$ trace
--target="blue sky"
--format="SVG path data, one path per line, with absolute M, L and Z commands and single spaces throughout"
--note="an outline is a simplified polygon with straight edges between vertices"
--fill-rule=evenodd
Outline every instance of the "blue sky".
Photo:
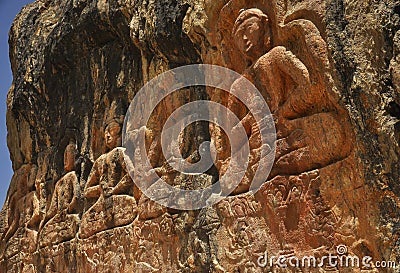
M 8 90 L 12 82 L 12 77 L 8 51 L 8 33 L 12 22 L 14 18 L 19 12 L 24 5 L 33 2 L 32 0 L 0 0 L 0 208 L 3 205 L 11 178 L 13 173 L 8 149 L 6 141 L 7 134 L 6 125 L 6 98 Z

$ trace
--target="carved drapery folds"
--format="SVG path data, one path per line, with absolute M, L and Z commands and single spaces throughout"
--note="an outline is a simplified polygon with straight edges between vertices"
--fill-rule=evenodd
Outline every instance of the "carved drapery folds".
M 354 146 L 355 136 L 348 113 L 339 100 L 338 93 L 338 86 L 333 77 L 329 60 L 323 24 L 315 15 L 319 13 L 321 7 L 302 4 L 295 5 L 287 1 L 262 1 L 252 4 L 241 1 L 230 1 L 220 9 L 219 24 L 209 36 L 210 41 L 215 43 L 216 51 L 209 50 L 210 54 L 215 54 L 211 60 L 215 64 L 233 68 L 240 72 L 256 86 L 268 104 L 274 119 L 277 136 L 275 161 L 269 176 L 264 178 L 266 182 L 255 196 L 255 202 L 262 207 L 262 212 L 255 217 L 267 234 L 265 242 L 260 244 L 253 242 L 240 246 L 240 233 L 229 232 L 239 224 L 240 220 L 223 221 L 220 238 L 231 238 L 231 244 L 236 246 L 236 253 L 246 253 L 250 249 L 255 253 L 265 250 L 269 253 L 298 255 L 331 250 L 340 243 L 349 246 L 349 252 L 362 255 L 369 253 L 379 256 L 375 247 L 367 242 L 376 240 L 376 233 L 363 231 L 354 226 L 350 232 L 346 221 L 363 221 L 353 214 L 354 205 L 338 202 L 335 187 L 340 186 L 344 199 L 348 198 L 347 194 L 362 185 L 362 171 L 356 163 Z M 252 115 L 237 98 L 217 90 L 208 89 L 210 97 L 226 105 L 241 119 L 248 135 L 251 157 L 245 176 L 234 193 L 240 195 L 226 199 L 233 205 L 236 199 L 248 190 L 259 158 L 260 140 L 260 131 Z M 228 143 L 224 134 L 218 127 L 210 124 L 210 133 L 216 145 L 219 173 L 223 174 L 229 163 L 230 155 L 224 147 Z M 226 252 L 220 258 L 226 271 L 232 269 L 229 260 L 232 253 Z M 249 270 L 256 264 L 243 260 L 238 263 Z M 254 217 L 246 214 L 244 226 L 249 226 Z M 240 78 L 230 88 L 241 88 Z M 360 252 L 360 245 L 367 245 L 366 249 Z M 228 249 L 233 247 L 228 245 L 221 248 Z M 234 41 L 234 49 L 230 41 Z M 372 224 L 364 222 L 368 227 Z
M 127 170 L 125 165 L 123 149 L 121 146 L 121 139 L 123 116 L 121 117 L 114 117 L 106 122 L 104 133 L 104 138 L 108 152 L 97 159 L 94 163 L 83 192 L 86 203 L 86 207 L 82 217 L 81 227 L 79 234 L 79 238 L 86 238 L 99 232 L 116 227 L 130 224 L 135 218 L 137 214 L 137 205 L 134 196 L 134 184 Z
M 290 31 L 285 40 L 275 46 L 276 40 L 272 34 L 277 32 L 268 16 L 259 9 L 253 8 L 245 10 L 241 10 L 233 26 L 232 35 L 238 49 L 248 64 L 243 71 L 243 76 L 252 81 L 259 90 L 268 104 L 275 121 L 278 140 L 276 144 L 276 158 L 274 166 L 271 172 L 270 179 L 278 175 L 294 175 L 324 167 L 342 160 L 349 156 L 352 149 L 352 140 L 353 136 L 349 122 L 344 110 L 334 99 L 332 82 L 327 71 L 328 61 L 325 42 L 319 34 L 318 30 L 312 22 L 303 19 L 290 22 L 285 24 L 280 31 Z M 259 130 L 254 119 L 241 102 L 232 95 L 228 98 L 227 106 L 240 116 L 247 131 L 251 146 L 255 149 L 259 148 L 260 143 Z M 289 49 L 284 46 L 285 43 L 296 46 L 297 56 Z M 232 89 L 241 88 L 240 79 L 232 85 Z M 222 160 L 227 160 L 221 155 Z
M 61 179 L 56 182 L 53 194 L 43 222 L 39 237 L 39 244 L 41 247 L 55 245 L 67 241 L 72 240 L 76 235 L 80 221 L 79 216 L 80 209 L 79 205 L 80 201 L 80 192 L 78 176 L 75 171 L 77 155 L 77 151 L 76 144 L 72 142 L 67 145 L 64 154 L 64 169 L 66 173 Z
M 2 234 L 0 247 L 6 257 L 10 257 L 14 255 L 22 249 L 30 251 L 34 249 L 37 242 L 37 234 L 42 215 L 41 216 L 39 205 L 39 196 L 35 184 L 35 178 L 37 170 L 37 166 L 30 164 L 26 164 L 16 171 L 11 181 L 10 188 L 6 202 L 8 210 L 6 212 L 6 219 L 7 223 L 6 228 Z
M 374 165 L 359 130 L 378 130 L 375 121 L 364 120 L 365 109 L 381 107 L 372 98 L 350 89 L 353 74 L 341 75 L 351 70 L 351 65 L 341 72 L 338 55 L 354 54 L 347 48 L 338 46 L 332 37 L 332 10 L 338 9 L 335 1 L 299 0 L 112 1 L 36 1 L 20 14 L 11 34 L 11 51 L 15 80 L 8 98 L 9 145 L 15 170 L 4 207 L 0 214 L 0 272 L 263 272 L 270 269 L 257 265 L 258 258 L 263 254 L 293 256 L 334 254 L 338 245 L 347 245 L 349 254 L 361 257 L 367 255 L 379 260 L 390 252 L 385 250 L 383 230 L 394 229 L 393 225 L 379 226 L 380 211 L 374 199 L 397 200 L 383 178 L 389 169 L 376 169 L 370 177 L 365 170 Z M 247 134 L 250 151 L 249 165 L 242 181 L 230 196 L 213 206 L 196 211 L 180 211 L 163 207 L 140 192 L 132 179 L 146 179 L 142 172 L 128 173 L 121 144 L 122 125 L 129 104 L 138 90 L 148 81 L 171 68 L 199 62 L 218 65 L 232 69 L 244 76 L 229 87 L 232 91 L 241 89 L 244 77 L 256 86 L 271 110 L 277 135 L 275 160 L 271 172 L 260 189 L 254 195 L 249 189 L 260 158 L 262 128 L 257 127 L 254 116 L 242 102 L 222 90 L 200 86 L 182 89 L 162 100 L 144 127 L 147 156 L 156 173 L 170 185 L 187 189 L 209 186 L 223 176 L 231 162 L 230 144 L 224 131 L 214 123 L 197 122 L 182 130 L 174 143 L 188 162 L 198 162 L 200 155 L 197 149 L 203 141 L 210 140 L 216 147 L 216 163 L 205 174 L 195 177 L 177 172 L 167 162 L 161 148 L 161 132 L 166 121 L 177 108 L 191 101 L 208 99 L 226 106 L 240 119 Z M 390 66 L 394 89 L 400 89 L 397 45 Z M 397 116 L 398 96 L 386 111 Z M 382 178 L 378 185 L 385 190 L 373 190 L 374 176 Z M 133 114 L 141 113 L 143 105 L 138 105 Z M 165 82 L 159 87 L 167 89 L 170 82 Z M 380 147 L 383 137 L 373 143 Z M 398 44 L 399 34 L 393 39 Z

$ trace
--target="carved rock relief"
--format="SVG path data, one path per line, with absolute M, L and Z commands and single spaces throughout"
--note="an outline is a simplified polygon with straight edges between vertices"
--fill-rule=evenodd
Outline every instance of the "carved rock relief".
M 379 257 L 376 247 L 370 242 L 376 240 L 376 235 L 373 231 L 366 232 L 358 228 L 358 220 L 369 226 L 366 220 L 352 213 L 357 202 L 347 194 L 362 186 L 362 172 L 355 159 L 354 134 L 347 111 L 338 100 L 336 85 L 331 74 L 327 48 L 321 23 L 313 16 L 307 19 L 307 15 L 318 13 L 317 7 L 293 5 L 288 1 L 259 2 L 250 4 L 243 1 L 230 1 L 220 8 L 219 24 L 210 31 L 209 41 L 214 43 L 216 51 L 210 50 L 205 54 L 215 64 L 226 66 L 241 72 L 243 77 L 251 81 L 261 93 L 268 105 L 274 119 L 277 136 L 275 161 L 269 176 L 264 178 L 266 182 L 255 196 L 257 203 L 263 208 L 256 218 L 263 223 L 261 229 L 266 231 L 264 250 L 277 254 L 289 251 L 294 253 L 321 253 L 328 250 L 334 251 L 334 247 L 340 244 L 349 245 L 349 252 L 361 255 L 371 253 Z M 235 199 L 248 191 L 260 154 L 260 130 L 253 116 L 236 97 L 214 89 L 208 89 L 211 98 L 224 104 L 240 118 L 248 136 L 251 156 L 245 176 L 233 194 L 237 196 L 228 199 L 231 207 Z M 223 132 L 216 125 L 210 125 L 211 137 L 216 145 L 219 174 L 223 175 L 230 162 L 230 155 L 224 147 L 230 143 Z M 236 228 L 238 224 L 222 220 L 222 226 L 219 231 L 221 238 L 233 237 L 233 241 L 240 241 L 238 233 L 228 231 Z M 253 253 L 261 250 L 253 240 L 245 246 Z M 222 260 L 228 259 L 230 254 L 226 252 L 227 246 L 221 245 Z M 232 85 L 231 89 L 242 88 L 241 78 Z M 339 183 L 341 192 L 331 196 L 331 192 Z M 354 203 L 341 202 L 338 194 L 347 199 Z M 364 251 L 360 251 L 360 244 L 368 245 Z M 248 267 L 257 265 L 254 259 Z M 249 213 L 245 221 L 252 219 Z M 358 192 L 369 196 L 364 190 Z
M 295 4 L 282 1 L 259 1 L 250 5 L 244 1 L 222 1 L 215 4 L 210 17 L 219 17 L 218 24 L 206 30 L 213 51 L 203 50 L 203 60 L 235 69 L 257 86 L 273 113 L 277 133 L 276 158 L 272 171 L 262 188 L 254 195 L 247 192 L 259 158 L 260 131 L 252 115 L 240 101 L 216 90 L 208 90 L 210 98 L 227 106 L 241 119 L 248 135 L 251 151 L 251 160 L 244 179 L 231 196 L 214 206 L 217 216 L 204 216 L 206 224 L 199 220 L 195 231 L 181 223 L 184 213 L 166 209 L 150 200 L 137 189 L 126 169 L 121 142 L 122 116 L 113 108 L 105 123 L 103 136 L 92 135 L 93 162 L 85 155 L 79 155 L 75 141 L 66 146 L 64 160 L 64 175 L 53 182 L 54 187 L 44 195 L 43 177 L 36 176 L 37 167 L 31 164 L 24 165 L 16 171 L 12 181 L 1 223 L 0 270 L 14 272 L 64 272 L 68 270 L 86 272 L 192 272 L 209 261 L 214 272 L 264 272 L 257 264 L 257 258 L 265 252 L 276 254 L 320 254 L 332 249 L 339 244 L 347 244 L 351 253 L 379 256 L 375 242 L 375 231 L 368 229 L 369 221 L 359 216 L 367 214 L 368 209 L 355 195 L 367 196 L 363 183 L 363 174 L 356 162 L 353 131 L 347 112 L 341 105 L 336 94 L 338 88 L 331 74 L 325 36 L 321 20 L 321 6 Z M 174 101 L 164 101 L 146 132 L 147 145 L 152 163 L 158 173 L 172 183 L 179 179 L 160 155 L 159 132 L 160 118 L 165 120 L 172 108 L 184 100 L 181 96 Z M 210 134 L 218 151 L 216 166 L 221 177 L 230 162 L 229 144 L 220 128 L 210 124 Z M 84 170 L 78 169 L 84 159 L 88 177 L 82 177 Z M 198 230 L 204 231 L 206 239 L 199 239 Z M 241 83 L 239 79 L 231 88 L 240 88 Z M 71 263 L 71 268 L 65 267 L 65 258 Z M 183 145 L 188 146 L 194 144 L 187 140 Z M 41 263 L 39 271 L 33 263 Z M 147 63 L 148 69 L 158 70 Z M 40 204 L 47 199 L 48 205 Z
M 42 226 L 39 235 L 39 247 L 56 245 L 62 242 L 68 241 L 74 238 L 78 230 L 80 220 L 79 215 L 79 208 L 80 196 L 79 181 L 75 169 L 77 152 L 75 143 L 69 143 L 65 150 L 64 157 L 64 170 L 66 173 L 60 180 L 56 182 L 54 191 L 52 195 L 51 201 L 45 216 L 41 224 Z
M 80 238 L 87 238 L 99 232 L 112 228 L 129 224 L 134 220 L 137 214 L 137 202 L 134 196 L 134 184 L 126 169 L 123 151 L 121 147 L 121 137 L 122 123 L 123 119 L 114 119 L 107 122 L 104 133 L 104 137 L 107 149 L 111 150 L 98 158 L 94 163 L 83 192 L 85 198 L 86 206 L 85 210 L 82 216 L 82 220 L 79 235 Z

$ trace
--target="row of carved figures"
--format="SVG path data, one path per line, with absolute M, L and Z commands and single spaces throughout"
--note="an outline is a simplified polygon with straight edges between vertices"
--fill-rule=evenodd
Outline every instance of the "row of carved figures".
M 243 74 L 255 84 L 267 101 L 271 111 L 274 116 L 278 139 L 276 143 L 277 150 L 275 162 L 270 176 L 266 180 L 282 175 L 296 175 L 323 167 L 346 158 L 351 150 L 351 133 L 346 118 L 342 116 L 338 106 L 325 97 L 327 88 L 321 79 L 324 75 L 315 76 L 319 71 L 309 71 L 305 64 L 294 54 L 283 46 L 274 46 L 270 22 L 268 16 L 258 9 L 253 8 L 241 11 L 233 26 L 233 34 L 237 48 L 243 54 L 250 64 Z M 26 165 L 15 174 L 21 181 L 16 185 L 26 185 L 26 187 L 17 186 L 14 193 L 12 188 L 8 203 L 7 228 L 0 241 L 6 242 L 15 234 L 18 228 L 25 226 L 30 229 L 39 231 L 40 245 L 54 244 L 74 238 L 77 234 L 81 239 L 113 227 L 126 225 L 132 222 L 138 214 L 138 206 L 140 195 L 126 169 L 121 139 L 122 122 L 120 117 L 109 121 L 104 132 L 104 139 L 108 152 L 102 155 L 94 162 L 85 185 L 80 185 L 76 169 L 77 146 L 74 140 L 66 146 L 64 157 L 64 170 L 66 174 L 56 182 L 50 203 L 47 207 L 45 215 L 41 214 L 41 205 L 34 185 L 31 165 Z M 233 97 L 229 97 L 228 107 L 240 117 L 248 135 L 250 149 L 253 160 L 249 163 L 256 165 L 259 158 L 260 140 L 260 131 L 251 113 Z M 313 46 L 311 55 L 322 55 L 322 62 L 326 56 L 326 47 L 319 33 L 306 37 L 306 42 Z M 252 166 L 250 166 L 245 178 L 234 193 L 238 194 L 246 191 L 252 178 Z M 229 163 L 229 158 L 221 156 L 218 168 L 221 176 Z M 296 23 L 307 31 L 317 31 L 311 22 L 305 20 Z M 231 88 L 241 88 L 241 78 Z

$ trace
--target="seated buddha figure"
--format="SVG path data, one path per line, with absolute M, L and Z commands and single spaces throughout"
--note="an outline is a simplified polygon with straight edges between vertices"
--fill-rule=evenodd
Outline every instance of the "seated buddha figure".
M 126 225 L 132 222 L 135 218 L 137 214 L 137 207 L 136 200 L 133 195 L 134 191 L 134 184 L 127 170 L 124 159 L 124 148 L 121 147 L 121 134 L 123 117 L 118 117 L 107 121 L 104 131 L 104 138 L 107 152 L 99 157 L 94 163 L 83 192 L 85 200 L 85 210 L 82 219 L 79 234 L 79 238 L 87 238 L 97 233 L 117 227 Z
M 79 199 L 80 195 L 79 182 L 77 175 L 75 171 L 77 154 L 76 143 L 71 143 L 67 145 L 64 154 L 64 170 L 66 173 L 61 179 L 56 182 L 50 205 L 47 211 L 43 222 L 42 223 L 43 227 L 40 231 L 40 246 L 48 246 L 71 240 L 75 237 L 78 230 L 79 218 Z

